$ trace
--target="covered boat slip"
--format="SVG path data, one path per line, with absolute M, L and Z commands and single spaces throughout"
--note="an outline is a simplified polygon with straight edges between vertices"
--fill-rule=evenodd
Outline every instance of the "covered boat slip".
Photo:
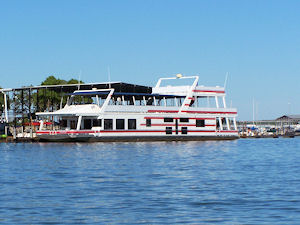
M 18 138 L 26 138 L 31 139 L 35 138 L 35 132 L 39 126 L 39 122 L 36 116 L 36 112 L 54 112 L 62 108 L 66 100 L 62 100 L 62 97 L 67 93 L 71 93 L 77 90 L 92 90 L 93 88 L 102 89 L 112 88 L 119 92 L 152 93 L 152 87 L 121 82 L 100 82 L 102 83 L 71 84 L 53 85 L 31 86 L 16 88 L 8 88 L 0 89 L 0 98 L 3 98 L 4 105 L 0 112 L 0 119 L 6 122 L 7 125 L 5 129 L 5 133 L 12 134 L 14 140 Z M 56 124 L 48 125 L 46 126 L 50 129 Z
M 62 104 L 61 98 L 67 93 L 71 93 L 77 90 L 92 90 L 93 88 L 100 89 L 104 89 L 113 88 L 115 91 L 120 92 L 147 93 L 152 93 L 152 87 L 140 85 L 131 84 L 122 82 L 104 82 L 100 83 L 72 84 L 52 85 L 32 86 L 16 88 L 5 88 L 0 90 L 3 94 L 4 102 L 5 108 L 4 106 L 3 116 L 7 122 L 15 121 L 15 127 L 18 120 L 23 124 L 25 119 L 30 119 L 31 117 L 35 117 L 35 112 L 46 112 L 44 111 L 52 112 L 61 108 Z

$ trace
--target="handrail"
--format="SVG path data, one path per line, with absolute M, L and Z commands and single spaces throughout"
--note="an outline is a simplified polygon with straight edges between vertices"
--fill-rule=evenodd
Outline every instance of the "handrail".
M 156 88 L 160 87 L 161 81 L 164 80 L 168 80 L 183 79 L 191 79 L 195 78 L 195 81 L 196 79 L 198 83 L 199 76 L 178 76 L 180 75 L 179 73 L 176 77 L 162 78 L 159 79 L 155 87 Z

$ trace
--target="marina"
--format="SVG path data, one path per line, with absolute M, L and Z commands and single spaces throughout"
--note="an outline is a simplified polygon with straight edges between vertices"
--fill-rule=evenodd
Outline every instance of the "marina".
M 20 88 L 0 89 L 4 103 L 0 123 L 1 142 L 25 142 L 48 141 L 171 141 L 198 140 L 227 140 L 239 138 L 272 138 L 285 137 L 292 138 L 300 135 L 300 115 L 285 115 L 275 120 L 254 121 L 237 121 L 237 109 L 226 107 L 225 88 L 219 87 L 198 86 L 198 76 L 184 77 L 179 73 L 174 77 L 160 78 L 155 87 L 151 87 L 120 82 L 92 83 L 86 84 L 50 85 Z M 180 81 L 178 85 L 161 85 L 175 80 Z M 184 80 L 191 80 L 190 85 L 179 84 Z

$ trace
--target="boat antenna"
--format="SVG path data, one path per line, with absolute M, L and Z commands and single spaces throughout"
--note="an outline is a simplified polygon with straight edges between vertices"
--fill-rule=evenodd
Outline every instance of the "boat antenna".
M 110 66 L 108 66 L 107 70 L 108 68 L 108 78 L 109 86 L 109 90 L 111 87 L 111 77 L 110 70 Z
M 260 120 L 259 119 L 258 115 L 259 116 L 258 112 L 259 114 L 258 108 L 259 110 L 259 105 L 257 101 L 255 105 L 256 107 L 255 112 L 256 110 L 256 117 L 255 115 L 256 120 Z
M 227 71 L 226 74 L 224 84 L 224 89 L 226 89 L 227 82 L 229 73 Z
M 80 70 L 78 82 L 78 90 L 80 90 L 80 83 L 81 75 L 82 71 Z
M 253 108 L 252 110 L 253 110 L 252 114 L 253 113 L 252 117 L 253 115 L 253 124 L 254 126 L 255 116 L 255 112 L 254 114 L 255 110 L 255 101 L 253 97 L 253 106 L 252 104 Z

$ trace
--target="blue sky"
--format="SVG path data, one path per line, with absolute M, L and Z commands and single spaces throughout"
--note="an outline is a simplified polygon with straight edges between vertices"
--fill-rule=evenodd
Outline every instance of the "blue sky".
M 223 85 L 226 73 L 230 72 L 227 87 L 227 102 L 238 108 L 240 120 L 252 119 L 252 100 L 255 99 L 257 119 L 271 119 L 286 113 L 300 114 L 300 12 L 300 1 L 249 1 L 223 1 L 179 0 L 104 1 L 98 0 L 30 1 L 0 1 L 0 87 L 16 87 L 33 84 L 38 86 L 48 75 L 54 75 L 62 79 L 78 78 L 81 72 L 81 79 L 86 82 L 102 82 L 108 80 L 108 66 L 111 72 L 111 80 L 128 82 L 146 85 L 154 85 L 159 77 L 171 76 L 177 73 L 200 76 L 200 85 Z

